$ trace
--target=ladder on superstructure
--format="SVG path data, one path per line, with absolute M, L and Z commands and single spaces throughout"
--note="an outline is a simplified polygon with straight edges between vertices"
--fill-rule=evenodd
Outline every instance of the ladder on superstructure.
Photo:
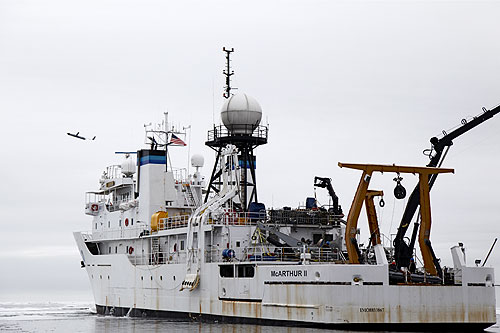
M 198 198 L 194 195 L 192 190 L 188 183 L 187 186 L 185 186 L 186 191 L 185 192 L 186 201 L 193 211 L 194 208 L 199 206 Z
M 160 241 L 159 237 L 155 237 L 151 238 L 151 264 L 157 264 L 159 263 L 160 245 Z

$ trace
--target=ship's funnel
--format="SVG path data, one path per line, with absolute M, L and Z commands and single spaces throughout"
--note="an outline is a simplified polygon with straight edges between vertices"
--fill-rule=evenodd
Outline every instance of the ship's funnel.
M 138 158 L 139 172 L 138 176 L 139 208 L 139 221 L 149 225 L 152 214 L 158 211 L 165 209 L 165 190 L 166 160 L 165 151 L 155 150 L 140 150 L 138 153 Z

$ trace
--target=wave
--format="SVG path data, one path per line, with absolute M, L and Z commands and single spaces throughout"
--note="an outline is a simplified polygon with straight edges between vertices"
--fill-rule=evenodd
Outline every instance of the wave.
M 58 319 L 63 319 L 77 317 L 95 315 L 95 309 L 94 304 L 73 302 L 71 303 L 54 303 L 50 302 L 40 303 L 41 302 L 34 303 L 30 302 L 26 303 L 4 302 L 0 304 L 0 320 L 35 320 Z

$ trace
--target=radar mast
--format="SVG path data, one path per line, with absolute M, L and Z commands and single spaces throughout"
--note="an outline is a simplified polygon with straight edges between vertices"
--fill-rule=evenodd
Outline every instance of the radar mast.
M 226 100 L 222 107 L 221 114 L 222 125 L 214 125 L 213 129 L 208 131 L 208 140 L 204 143 L 216 151 L 216 157 L 212 173 L 205 198 L 205 203 L 208 199 L 211 191 L 218 193 L 221 189 L 222 181 L 223 160 L 222 149 L 228 145 L 232 145 L 236 146 L 239 152 L 238 158 L 241 175 L 240 187 L 241 191 L 240 196 L 240 202 L 235 204 L 241 205 L 242 211 L 248 211 L 249 207 L 251 203 L 258 203 L 256 177 L 256 157 L 254 154 L 254 149 L 259 146 L 267 143 L 268 131 L 268 127 L 260 125 L 262 117 L 262 110 L 258 102 L 250 96 L 244 93 L 232 94 L 231 90 L 236 88 L 231 87 L 231 77 L 235 72 L 231 70 L 230 63 L 230 54 L 234 52 L 234 48 L 229 49 L 224 47 L 223 50 L 226 54 L 226 66 L 223 72 L 226 79 L 226 84 L 223 96 Z
M 224 88 L 223 98 L 229 99 L 233 94 L 231 93 L 231 89 L 237 89 L 235 88 L 231 88 L 231 76 L 235 74 L 233 70 L 231 70 L 231 66 L 230 61 L 231 63 L 230 56 L 233 51 L 234 53 L 234 48 L 231 48 L 231 49 L 223 47 L 223 51 L 226 52 L 226 69 L 222 71 L 225 77 L 226 86 Z

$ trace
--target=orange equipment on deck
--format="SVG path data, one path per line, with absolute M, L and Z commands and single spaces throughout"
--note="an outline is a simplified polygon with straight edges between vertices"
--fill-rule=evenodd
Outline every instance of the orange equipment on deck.
M 431 218 L 429 188 L 429 176 L 433 174 L 446 173 L 454 173 L 453 169 L 438 168 L 430 167 L 419 167 L 388 165 L 358 164 L 348 164 L 338 162 L 339 167 L 344 167 L 363 171 L 354 199 L 349 212 L 347 220 L 345 240 L 350 264 L 359 264 L 359 250 L 356 239 L 357 226 L 360 213 L 362 206 L 367 194 L 369 185 L 373 172 L 377 171 L 380 172 L 410 173 L 419 175 L 420 195 L 420 203 L 421 223 L 419 237 L 419 244 L 424 262 L 425 270 L 432 275 L 437 275 L 437 271 L 433 259 L 432 250 L 430 246 L 430 238 Z

